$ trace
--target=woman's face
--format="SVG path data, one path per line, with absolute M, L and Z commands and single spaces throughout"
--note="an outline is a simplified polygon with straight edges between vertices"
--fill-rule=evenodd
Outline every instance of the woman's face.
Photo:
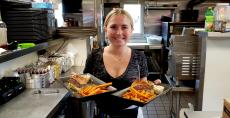
M 115 15 L 111 17 L 106 27 L 105 26 L 105 31 L 108 38 L 111 44 L 111 45 L 118 46 L 118 47 L 126 45 L 126 44 L 131 36 L 132 35 L 132 31 L 133 31 L 131 27 L 130 20 L 126 17 L 128 16 L 122 15 Z

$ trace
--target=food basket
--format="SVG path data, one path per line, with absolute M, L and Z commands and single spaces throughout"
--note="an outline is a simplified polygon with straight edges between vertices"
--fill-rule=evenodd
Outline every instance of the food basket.
M 70 93 L 71 91 L 71 95 L 77 99 L 81 101 L 95 100 L 96 99 L 99 97 L 101 97 L 101 96 L 110 94 L 116 91 L 117 89 L 112 86 L 108 86 L 106 89 L 109 91 L 101 93 L 87 96 L 83 96 L 78 92 L 74 90 L 69 88 L 68 86 L 69 82 L 67 81 L 71 78 L 70 77 L 66 77 L 64 78 L 60 78 L 62 79 L 58 80 Z M 86 74 L 82 74 L 79 76 L 88 76 L 89 78 L 89 82 L 87 84 L 80 86 L 77 87 L 82 88 L 88 85 L 93 85 L 91 84 L 100 85 L 105 84 L 105 82 L 88 73 Z
M 123 94 L 128 91 L 130 87 L 123 89 L 112 94 L 112 95 L 116 97 L 125 103 L 131 105 L 136 105 L 142 107 L 146 105 L 157 98 L 163 95 L 164 95 L 171 90 L 172 87 L 170 85 L 166 84 L 161 84 L 159 85 L 164 87 L 164 88 L 163 92 L 162 92 L 154 97 L 154 98 L 151 99 L 146 102 L 141 102 L 133 100 L 127 99 L 122 97 Z

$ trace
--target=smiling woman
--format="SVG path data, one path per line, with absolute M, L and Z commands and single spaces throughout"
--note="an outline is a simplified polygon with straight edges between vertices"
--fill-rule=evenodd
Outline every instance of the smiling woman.
M 95 50 L 87 59 L 85 68 L 84 73 L 90 73 L 102 80 L 106 82 L 112 82 L 113 86 L 119 90 L 129 87 L 134 80 L 140 77 L 145 80 L 148 74 L 147 66 L 147 62 L 144 54 L 139 51 L 133 50 L 126 45 L 128 41 L 129 41 L 133 31 L 133 20 L 128 12 L 119 8 L 117 8 L 110 11 L 105 19 L 104 30 L 108 39 L 111 43 L 109 45 L 101 49 Z M 118 115 L 124 117 L 131 117 L 135 118 L 137 115 L 138 106 L 133 109 L 124 109 L 130 106 L 122 103 L 122 102 L 115 99 L 111 96 L 105 96 L 96 101 L 98 108 L 105 113 L 111 116 Z M 140 69 L 138 69 L 137 65 L 140 65 Z M 110 102 L 113 101 L 113 103 Z
M 89 73 L 100 79 L 105 82 L 112 82 L 112 86 L 113 86 L 119 90 L 129 87 L 134 80 L 139 79 L 146 80 L 148 75 L 147 61 L 144 53 L 130 48 L 126 45 L 132 35 L 134 26 L 133 20 L 128 12 L 120 8 L 116 8 L 109 12 L 105 19 L 104 28 L 107 37 L 110 42 L 111 43 L 107 46 L 100 49 L 95 50 L 88 56 L 85 67 L 84 73 Z M 109 95 L 96 100 L 97 106 L 100 110 L 107 114 L 111 116 L 114 116 L 133 118 L 137 117 L 138 106 L 136 106 L 129 108 L 130 104 L 123 103 L 123 102 L 113 96 Z

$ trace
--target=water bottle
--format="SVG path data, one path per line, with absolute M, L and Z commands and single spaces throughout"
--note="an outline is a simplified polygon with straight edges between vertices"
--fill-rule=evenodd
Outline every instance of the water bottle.
M 0 46 L 5 45 L 7 45 L 7 29 L 6 24 L 2 21 L 1 12 L 0 10 Z
M 210 32 L 214 31 L 214 12 L 212 8 L 213 7 L 208 7 L 207 11 L 205 13 L 205 31 Z

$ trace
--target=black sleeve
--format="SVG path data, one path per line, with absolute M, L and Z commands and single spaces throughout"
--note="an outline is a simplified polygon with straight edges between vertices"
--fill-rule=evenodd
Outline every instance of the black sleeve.
M 94 66 L 93 61 L 93 57 L 91 53 L 90 56 L 89 54 L 86 60 L 85 67 L 83 71 L 83 73 L 88 73 L 93 74 L 93 64 Z

